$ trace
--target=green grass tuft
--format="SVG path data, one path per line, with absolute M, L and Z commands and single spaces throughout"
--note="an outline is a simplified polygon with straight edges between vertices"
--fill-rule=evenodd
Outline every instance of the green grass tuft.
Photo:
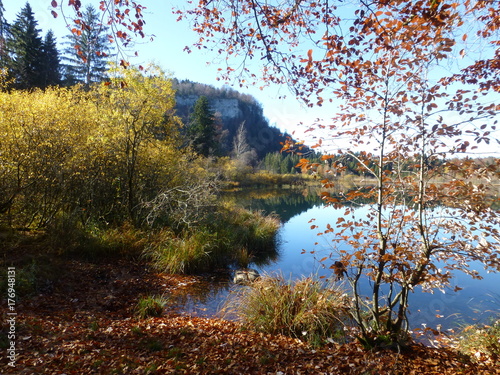
M 350 309 L 345 292 L 338 285 L 326 284 L 309 277 L 294 281 L 287 281 L 281 276 L 275 277 L 265 276 L 258 280 L 250 286 L 243 289 L 229 300 L 225 307 L 225 312 L 237 316 L 243 323 L 246 328 L 253 329 L 272 334 L 283 334 L 302 339 L 315 345 L 319 345 L 329 338 L 337 341 L 345 341 L 344 328 L 346 323 L 350 322 Z
M 154 267 L 162 272 L 177 273 L 194 273 L 205 272 L 234 265 L 246 267 L 250 261 L 263 263 L 263 259 L 275 258 L 276 254 L 275 236 L 280 224 L 278 219 L 274 216 L 269 216 L 235 207 L 222 207 L 220 212 L 214 213 L 212 220 L 199 226 L 187 229 L 177 234 L 172 231 L 163 229 L 150 236 L 149 244 L 144 252 L 145 257 L 151 260 Z
M 163 297 L 155 296 L 148 296 L 146 297 L 142 297 L 138 302 L 136 306 L 136 313 L 139 318 L 144 319 L 151 317 L 158 317 L 162 315 L 165 307 L 168 301 Z

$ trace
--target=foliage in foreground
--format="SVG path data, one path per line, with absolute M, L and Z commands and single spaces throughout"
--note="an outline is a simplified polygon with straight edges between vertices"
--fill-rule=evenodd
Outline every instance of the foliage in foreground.
M 345 341 L 345 326 L 350 320 L 350 308 L 347 295 L 340 286 L 333 284 L 327 285 L 310 277 L 305 277 L 295 281 L 286 281 L 281 275 L 276 277 L 266 276 L 259 279 L 230 298 L 224 309 L 226 314 L 235 314 L 247 328 L 273 334 L 283 334 L 305 340 L 314 344 L 319 344 L 328 340 Z
M 346 269 L 355 300 L 355 318 L 367 345 L 377 345 L 378 338 L 383 337 L 395 344 L 405 344 L 408 328 L 409 297 L 417 286 L 428 289 L 449 287 L 454 271 L 461 271 L 475 278 L 481 277 L 471 263 L 480 260 L 488 271 L 500 271 L 500 249 L 499 214 L 489 205 L 496 200 L 497 188 L 492 182 L 499 178 L 500 160 L 491 165 L 478 167 L 469 159 L 461 157 L 455 165 L 442 161 L 451 156 L 465 156 L 498 140 L 497 123 L 500 112 L 498 101 L 499 23 L 498 13 L 490 1 L 356 1 L 348 7 L 341 1 L 298 2 L 294 0 L 283 0 L 279 5 L 257 0 L 238 1 L 200 2 L 179 13 L 198 25 L 199 45 L 225 54 L 231 67 L 220 74 L 227 79 L 240 72 L 240 80 L 257 80 L 257 68 L 266 83 L 289 83 L 292 92 L 310 106 L 332 105 L 327 123 L 320 120 L 305 131 L 319 140 L 312 148 L 337 149 L 341 159 L 329 154 L 322 157 L 321 166 L 330 163 L 330 176 L 346 172 L 351 163 L 359 175 L 371 176 L 375 180 L 372 186 L 355 186 L 345 195 L 350 202 L 361 198 L 373 202 L 367 215 L 355 217 L 353 208 L 346 208 L 344 216 L 324 227 L 324 233 L 332 233 L 335 260 L 325 266 L 341 261 Z M 478 57 L 470 42 L 470 23 L 474 24 L 475 43 L 483 47 L 484 54 Z M 314 171 L 320 163 L 302 158 L 299 166 Z M 340 205 L 339 199 L 324 192 L 321 196 L 334 205 Z M 260 57 L 261 66 L 246 65 L 246 58 Z M 303 152 L 302 145 L 291 142 L 283 148 Z M 370 290 L 364 294 L 360 284 L 368 278 Z M 321 183 L 328 190 L 336 182 L 326 178 Z M 443 170 L 455 175 L 452 180 L 440 175 Z M 221 20 L 220 14 L 242 15 Z M 473 59 L 469 67 L 464 56 Z M 260 38 L 255 38 L 255 30 L 259 30 Z
M 474 363 L 453 351 L 416 346 L 410 351 L 363 351 L 355 341 L 344 345 L 331 344 L 314 350 L 305 342 L 282 335 L 273 335 L 242 329 L 240 324 L 219 319 L 181 316 L 166 310 L 164 316 L 152 320 L 134 319 L 130 307 L 136 305 L 139 295 L 161 295 L 166 287 L 173 295 L 184 292 L 183 281 L 194 279 L 190 277 L 164 279 L 162 275 L 152 272 L 145 273 L 144 265 L 134 260 L 118 264 L 114 262 L 94 264 L 79 262 L 67 264 L 64 277 L 59 277 L 54 286 L 55 293 L 47 294 L 42 298 L 36 296 L 24 305 L 17 319 L 17 331 L 23 339 L 19 341 L 20 349 L 15 368 L 0 364 L 2 374 L 37 373 L 119 374 L 144 373 L 211 374 L 249 374 L 277 373 L 295 374 L 299 372 L 306 374 L 436 374 L 446 375 L 467 374 L 495 374 L 495 367 L 482 363 Z M 96 275 L 119 275 L 119 284 L 115 277 L 97 278 Z M 1 304 L 0 313 L 6 313 L 7 304 Z M 0 337 L 7 337 L 7 332 L 0 327 Z

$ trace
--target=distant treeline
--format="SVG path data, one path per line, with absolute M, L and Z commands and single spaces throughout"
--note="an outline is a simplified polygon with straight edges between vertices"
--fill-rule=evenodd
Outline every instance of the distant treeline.
M 360 168 L 360 160 L 367 160 L 366 154 L 359 153 L 335 155 L 326 160 L 322 160 L 322 153 L 311 152 L 306 156 L 301 154 L 284 152 L 273 152 L 266 155 L 259 164 L 259 169 L 278 174 L 314 173 L 336 177 L 347 175 L 366 177 L 374 176 L 364 168 Z M 459 170 L 459 165 L 465 161 L 472 161 L 478 168 L 491 166 L 495 165 L 497 158 L 493 157 L 478 158 L 473 159 L 453 158 L 432 159 L 432 161 L 428 161 L 426 167 L 430 170 L 440 171 L 452 176 Z M 413 173 L 417 168 L 419 161 L 412 159 L 408 159 L 401 163 L 386 163 L 385 169 L 404 174 Z M 303 157 L 307 159 L 310 165 L 309 169 L 301 168 L 298 164 Z M 376 170 L 376 159 L 366 161 L 368 167 Z

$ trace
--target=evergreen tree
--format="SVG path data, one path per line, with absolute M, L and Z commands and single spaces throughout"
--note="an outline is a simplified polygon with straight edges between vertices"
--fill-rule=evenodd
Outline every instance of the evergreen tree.
M 207 156 L 215 154 L 216 144 L 216 136 L 215 119 L 214 114 L 210 107 L 207 97 L 201 96 L 194 105 L 194 109 L 191 118 L 191 122 L 188 129 L 188 135 L 191 141 L 191 143 L 196 152 L 200 155 Z
M 46 87 L 61 84 L 60 64 L 59 53 L 57 49 L 56 40 L 51 29 L 46 35 L 43 44 L 42 74 L 42 81 L 43 87 Z
M 98 12 L 92 5 L 88 5 L 84 10 L 82 19 L 83 25 L 75 24 L 73 28 L 74 32 L 66 37 L 68 47 L 65 49 L 63 59 L 66 63 L 63 65 L 64 69 L 64 78 L 67 83 L 82 83 L 87 87 L 94 82 L 99 82 L 106 79 L 107 64 L 110 56 L 111 46 L 107 33 L 108 27 L 104 26 L 100 21 Z
M 6 67 L 7 59 L 6 38 L 8 30 L 8 24 L 4 16 L 4 12 L 5 10 L 3 6 L 2 0 L 0 0 L 0 69 L 4 68 Z
M 43 44 L 42 39 L 39 35 L 40 31 L 37 27 L 37 21 L 35 20 L 33 10 L 28 2 L 17 16 L 16 20 L 10 29 L 9 36 L 7 40 L 7 46 L 10 58 L 7 64 L 11 78 L 12 78 L 14 87 L 18 89 L 28 89 L 42 86 L 42 77 Z

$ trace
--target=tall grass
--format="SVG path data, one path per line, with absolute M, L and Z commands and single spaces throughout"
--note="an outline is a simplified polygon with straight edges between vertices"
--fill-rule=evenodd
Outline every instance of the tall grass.
M 151 260 L 154 267 L 160 271 L 172 273 L 191 273 L 207 271 L 211 266 L 216 264 L 217 260 L 214 256 L 214 252 L 217 248 L 217 236 L 204 229 L 200 229 L 192 233 L 188 233 L 184 232 L 177 236 L 171 231 L 165 230 L 158 232 L 152 242 L 146 249 L 145 256 Z
M 301 339 L 316 345 L 323 343 L 326 339 L 332 339 L 336 341 L 346 341 L 344 326 L 350 322 L 350 308 L 346 293 L 342 288 L 334 284 L 326 284 L 309 277 L 294 281 L 286 281 L 281 275 L 276 277 L 265 276 L 255 282 L 250 286 L 242 289 L 230 298 L 224 309 L 224 313 L 235 316 L 248 328 L 272 334 L 283 334 Z
M 219 268 L 224 268 L 231 265 L 246 266 L 250 260 L 255 261 L 271 256 L 276 256 L 275 239 L 275 234 L 280 224 L 278 219 L 274 216 L 269 216 L 239 208 L 228 206 L 222 208 L 205 223 L 199 226 L 186 229 L 177 234 L 170 230 L 163 229 L 154 234 L 144 252 L 145 256 L 151 260 L 153 265 L 160 271 L 174 273 L 193 273 L 204 272 Z

